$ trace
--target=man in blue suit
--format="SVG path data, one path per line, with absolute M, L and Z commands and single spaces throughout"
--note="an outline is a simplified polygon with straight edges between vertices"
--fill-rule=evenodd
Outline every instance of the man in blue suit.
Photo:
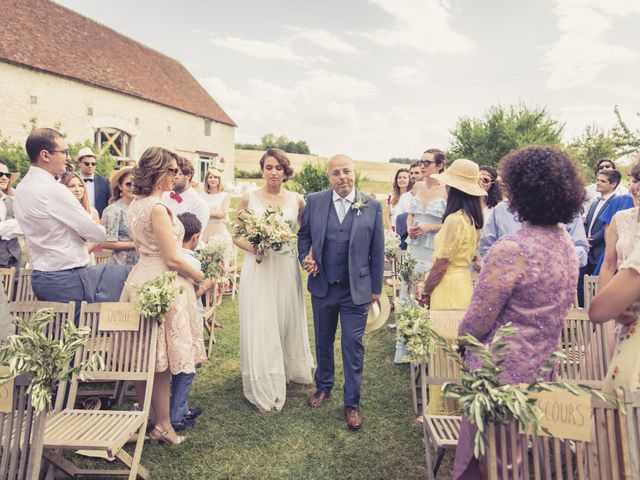
M 108 204 L 111 194 L 109 181 L 105 178 L 95 173 L 97 161 L 96 156 L 89 147 L 84 147 L 79 152 L 77 161 L 79 170 L 79 174 L 85 183 L 89 196 L 89 202 L 91 206 L 95 208 L 100 216 Z
M 308 289 L 312 295 L 317 367 L 315 375 L 316 392 L 309 400 L 310 407 L 319 407 L 327 401 L 334 384 L 334 341 L 339 316 L 341 325 L 343 366 L 345 378 L 344 393 L 345 419 L 349 429 L 354 430 L 361 428 L 363 421 L 359 406 L 364 356 L 363 336 L 370 304 L 381 296 L 384 262 L 384 241 L 382 208 L 379 202 L 355 189 L 355 165 L 347 155 L 334 155 L 328 162 L 328 177 L 331 189 L 309 195 L 298 235 L 298 250 L 300 262 L 309 274 Z
M 592 275 L 597 267 L 600 258 L 605 249 L 605 241 L 604 237 L 606 224 L 601 219 L 601 215 L 616 196 L 615 192 L 621 181 L 621 174 L 616 170 L 601 170 L 598 174 L 596 180 L 596 190 L 598 197 L 590 205 L 584 225 L 589 245 L 589 250 L 587 260 L 587 265 L 580 269 L 580 273 L 578 287 L 578 298 L 580 306 L 584 307 L 584 290 L 583 279 L 584 275 Z

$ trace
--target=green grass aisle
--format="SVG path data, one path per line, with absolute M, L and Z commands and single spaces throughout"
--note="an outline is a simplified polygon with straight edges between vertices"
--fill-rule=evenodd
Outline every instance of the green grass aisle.
M 238 300 L 226 296 L 218 312 L 218 320 L 225 324 L 225 328 L 216 332 L 217 339 L 212 360 L 198 372 L 190 402 L 204 409 L 195 429 L 189 430 L 186 444 L 172 448 L 146 444 L 141 463 L 151 469 L 153 479 L 217 479 L 221 478 L 272 479 L 294 478 L 317 479 L 408 479 L 425 477 L 424 454 L 420 428 L 413 426 L 407 365 L 398 366 L 393 363 L 394 333 L 385 326 L 373 333 L 365 335 L 366 351 L 361 405 L 365 421 L 363 429 L 358 432 L 348 432 L 344 421 L 342 403 L 342 372 L 340 351 L 336 350 L 336 383 L 331 400 L 321 408 L 311 409 L 305 402 L 314 389 L 296 385 L 288 387 L 286 404 L 282 411 L 261 415 L 243 398 L 239 367 L 239 335 Z M 309 330 L 313 348 L 313 333 L 309 309 Z

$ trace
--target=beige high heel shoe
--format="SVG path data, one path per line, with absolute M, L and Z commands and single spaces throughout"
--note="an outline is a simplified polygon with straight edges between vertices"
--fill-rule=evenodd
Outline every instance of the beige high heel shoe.
M 169 432 L 168 430 L 162 431 L 158 425 L 156 425 L 149 434 L 149 439 L 151 443 L 161 443 L 168 446 L 175 446 L 185 442 L 186 438 L 185 436 L 177 436 L 177 442 L 173 442 L 168 438 Z M 158 432 L 158 434 L 154 434 L 154 432 Z

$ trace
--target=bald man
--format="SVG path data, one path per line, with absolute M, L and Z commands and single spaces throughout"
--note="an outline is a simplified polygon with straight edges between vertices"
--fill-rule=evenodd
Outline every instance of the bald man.
M 350 431 L 360 429 L 363 423 L 360 407 L 360 387 L 362 379 L 364 356 L 363 337 L 370 303 L 377 300 L 381 295 L 384 261 L 384 241 L 382 208 L 378 201 L 355 189 L 355 164 L 347 155 L 335 155 L 328 162 L 327 175 L 332 188 L 308 196 L 298 236 L 298 250 L 300 263 L 309 274 L 308 289 L 312 297 L 316 351 L 317 369 L 315 374 L 316 392 L 309 400 L 310 407 L 319 407 L 329 399 L 334 383 L 334 341 L 339 317 L 341 323 L 343 366 L 345 378 L 344 387 L 345 420 Z

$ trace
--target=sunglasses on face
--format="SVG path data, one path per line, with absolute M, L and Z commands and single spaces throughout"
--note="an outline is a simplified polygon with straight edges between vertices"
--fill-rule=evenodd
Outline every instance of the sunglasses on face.
M 126 182 L 122 184 L 128 188 L 131 188 L 133 184 L 130 180 L 129 182 Z
M 438 162 L 434 161 L 426 160 L 422 160 L 420 161 L 421 165 L 428 167 L 432 164 L 436 165 L 435 164 Z
M 611 169 L 613 168 L 611 164 L 601 164 L 598 168 L 598 170 L 607 169 Z
M 177 175 L 180 171 L 181 170 L 177 167 L 175 168 L 167 168 L 167 172 L 170 172 L 174 174 L 172 175 Z
M 95 162 L 82 162 L 85 166 L 90 167 L 96 166 L 98 164 Z
M 484 185 L 489 185 L 493 183 L 494 183 L 493 179 L 492 179 L 488 177 L 480 177 L 480 183 Z
M 8 172 L 0 172 L 0 177 L 4 177 L 8 179 L 10 178 L 12 174 Z

